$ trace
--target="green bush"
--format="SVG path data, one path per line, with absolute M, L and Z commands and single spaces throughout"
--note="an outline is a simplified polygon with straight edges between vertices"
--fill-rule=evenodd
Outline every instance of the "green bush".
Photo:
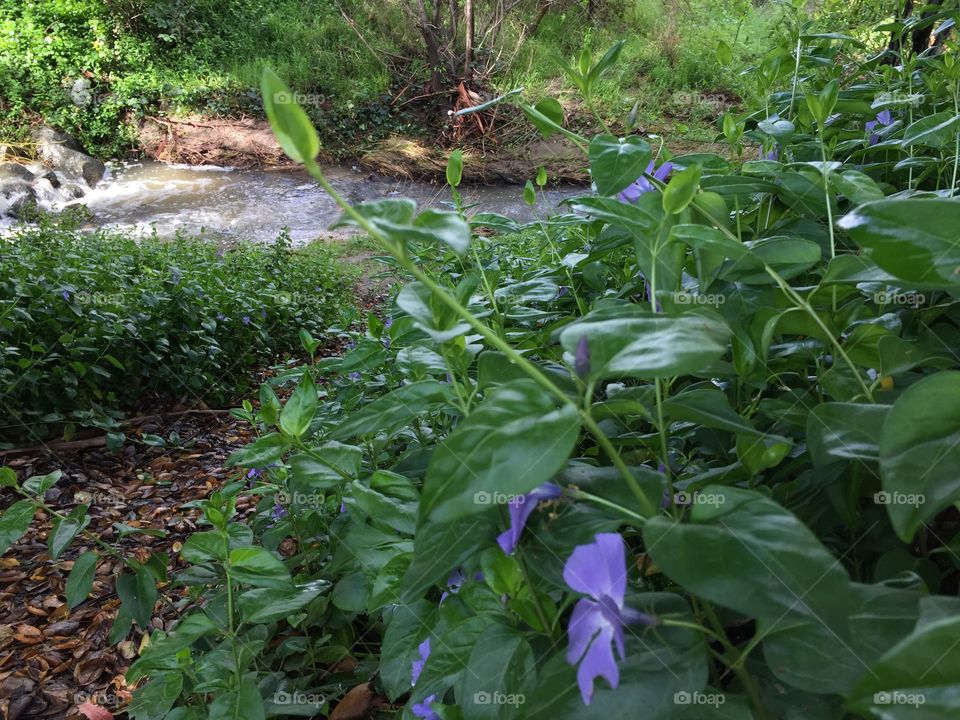
M 324 247 L 317 245 L 294 251 L 283 237 L 273 246 L 245 244 L 225 250 L 206 240 L 183 238 L 168 243 L 155 238 L 142 240 L 107 232 L 80 234 L 68 225 L 46 222 L 35 228 L 22 229 L 0 244 L 0 443 L 47 437 L 60 423 L 109 424 L 110 418 L 156 395 L 222 403 L 248 387 L 250 369 L 299 347 L 298 330 L 302 327 L 318 336 L 333 322 L 349 291 L 349 278 Z

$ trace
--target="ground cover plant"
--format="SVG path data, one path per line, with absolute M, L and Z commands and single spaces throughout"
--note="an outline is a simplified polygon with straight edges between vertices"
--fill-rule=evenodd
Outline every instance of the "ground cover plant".
M 717 124 L 729 152 L 669 157 L 656 140 L 606 132 L 587 138 L 564 127 L 552 104 L 507 96 L 544 135 L 562 134 L 583 150 L 595 187 L 530 225 L 460 206 L 461 156 L 452 154 L 446 175 L 455 210 L 422 210 L 399 198 L 350 206 L 336 194 L 317 165 L 318 138 L 301 108 L 270 101 L 288 88 L 268 69 L 261 83 L 266 110 L 280 142 L 344 207 L 341 223 L 364 230 L 404 281 L 384 318 L 371 316 L 343 355 L 322 357 L 310 332 L 301 337 L 310 365 L 286 369 L 234 414 L 250 422 L 259 439 L 233 455 L 237 479 L 199 502 L 206 524 L 180 550 L 186 568 L 170 579 L 146 558 L 132 558 L 116 585 L 123 607 L 115 637 L 148 627 L 158 588 L 186 587 L 183 620 L 170 632 L 155 631 L 126 678 L 142 685 L 128 711 L 136 720 L 315 716 L 433 718 L 824 718 L 949 718 L 960 714 L 960 614 L 957 546 L 960 455 L 957 205 L 960 75 L 952 47 L 916 56 L 871 55 L 852 37 L 795 24 L 788 39 L 748 71 L 760 101 Z M 56 475 L 21 481 L 7 470 L 0 481 L 22 497 L 0 519 L 4 545 L 24 533 Z M 622 51 L 617 44 L 602 56 L 584 52 L 564 70 L 587 99 Z M 83 509 L 58 519 L 50 541 L 54 559 L 82 528 Z M 70 603 L 83 602 L 97 554 L 76 561 L 67 584 Z M 545 173 L 524 188 L 529 205 L 538 206 Z M 255 517 L 241 523 L 236 503 L 258 497 Z
M 249 372 L 287 352 L 303 353 L 299 337 L 300 327 L 319 336 L 340 319 L 339 299 L 351 291 L 351 273 L 338 264 L 330 251 L 319 245 L 297 250 L 282 236 L 274 246 L 220 245 L 216 241 L 184 237 L 169 241 L 149 237 L 140 239 L 110 231 L 79 232 L 77 223 L 65 217 L 21 227 L 0 244 L 0 444 L 22 443 L 72 435 L 76 427 L 94 425 L 112 428 L 124 412 L 159 401 L 202 398 L 213 407 L 241 396 L 249 387 Z

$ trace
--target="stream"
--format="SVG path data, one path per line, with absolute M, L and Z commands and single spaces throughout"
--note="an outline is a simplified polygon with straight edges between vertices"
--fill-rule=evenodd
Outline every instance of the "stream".
M 171 237 L 179 230 L 189 234 L 203 233 L 220 238 L 271 243 L 285 226 L 297 245 L 331 233 L 328 228 L 340 215 L 339 209 L 323 189 L 303 171 L 246 170 L 209 166 L 168 165 L 154 161 L 109 164 L 105 178 L 79 199 L 64 201 L 52 196 L 40 204 L 55 211 L 74 204 L 86 205 L 93 215 L 90 226 L 146 233 L 155 232 L 162 237 Z M 393 197 L 410 197 L 421 207 L 453 207 L 447 187 L 380 176 L 349 167 L 329 166 L 323 169 L 333 185 L 351 204 Z M 521 185 L 498 185 L 461 187 L 465 205 L 477 204 L 477 211 L 501 213 L 521 222 L 535 219 L 535 213 L 523 202 Z M 538 203 L 538 212 L 546 214 L 565 198 L 584 193 L 584 188 L 570 186 L 546 190 L 546 203 Z

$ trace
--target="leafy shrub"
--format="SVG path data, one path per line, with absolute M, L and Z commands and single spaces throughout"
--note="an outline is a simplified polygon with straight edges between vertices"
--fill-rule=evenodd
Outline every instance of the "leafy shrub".
M 154 395 L 205 399 L 210 403 L 222 403 L 247 387 L 251 368 L 299 347 L 298 327 L 320 336 L 338 318 L 337 309 L 348 292 L 348 277 L 321 245 L 294 251 L 283 237 L 270 247 L 243 244 L 227 249 L 202 239 L 182 238 L 169 242 L 153 238 L 141 240 L 105 231 L 90 234 L 78 232 L 70 224 L 47 220 L 37 227 L 24 227 L 0 243 L 0 396 L 3 406 L 0 441 L 47 437 L 50 425 L 65 423 L 102 423 Z

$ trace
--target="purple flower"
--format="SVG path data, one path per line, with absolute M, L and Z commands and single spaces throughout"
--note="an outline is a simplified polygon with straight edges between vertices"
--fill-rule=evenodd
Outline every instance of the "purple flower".
M 341 514 L 347 512 L 347 508 L 345 504 L 345 502 L 341 501 L 339 511 Z
M 226 320 L 226 317 L 222 312 L 218 312 L 216 316 L 217 320 L 222 321 Z
M 387 329 L 391 328 L 392 324 L 393 324 L 393 320 L 392 316 L 389 316 L 385 319 L 384 324 L 385 328 Z
M 61 293 L 62 296 L 65 301 L 69 301 L 70 297 L 70 295 L 68 291 L 64 289 Z
M 761 148 L 759 152 L 761 160 L 778 161 L 780 156 L 781 148 L 780 144 L 775 144 L 772 149 L 766 152 Z
M 560 286 L 560 287 L 558 291 L 557 298 L 565 297 L 569 292 L 569 288 L 566 286 Z
M 172 271 L 171 281 L 176 285 L 180 283 L 181 277 L 181 273 L 179 269 L 175 268 Z
M 278 521 L 282 518 L 286 516 L 288 512 L 285 507 L 284 507 L 278 503 L 274 505 L 274 506 L 271 512 L 271 516 L 274 521 Z
M 580 336 L 574 354 L 574 369 L 577 375 L 582 378 L 587 376 L 590 371 L 590 351 L 587 337 L 585 334 Z
M 415 703 L 411 708 L 412 714 L 416 717 L 422 720 L 439 720 L 439 716 L 430 708 L 431 704 L 436 701 L 436 695 L 434 694 L 426 697 L 419 703 Z
M 548 482 L 530 492 L 512 500 L 508 503 L 508 507 L 511 525 L 509 529 L 498 536 L 497 541 L 504 553 L 509 554 L 513 553 L 530 516 L 540 501 L 559 498 L 563 493 L 562 488 L 554 483 Z
M 360 381 L 361 379 L 361 374 L 358 372 L 352 372 L 348 374 L 348 378 L 351 380 L 356 381 Z
M 250 317 L 248 315 L 244 315 L 242 318 L 242 323 L 245 325 L 249 325 L 251 321 Z
M 646 175 L 651 175 L 659 181 L 664 182 L 672 170 L 673 166 L 672 162 L 665 162 L 657 169 L 654 160 L 651 160 L 644 173 L 634 182 L 618 194 L 619 201 L 634 203 L 645 193 L 653 191 L 655 189 L 652 183 L 647 179 Z
M 893 122 L 893 117 L 889 110 L 883 110 L 877 115 L 875 120 L 867 121 L 865 124 L 865 130 L 872 131 L 879 125 L 886 127 L 891 125 Z M 879 143 L 880 139 L 879 133 L 871 132 L 869 142 L 871 146 Z
M 415 686 L 418 679 L 423 669 L 425 663 L 431 654 L 430 639 L 428 636 L 418 647 L 419 659 L 412 662 L 411 667 L 411 686 Z
M 577 546 L 566 562 L 563 574 L 564 581 L 574 590 L 590 596 L 578 601 L 572 613 L 568 627 L 570 642 L 566 658 L 571 665 L 579 664 L 577 679 L 583 701 L 587 706 L 592 701 L 595 677 L 604 677 L 613 689 L 619 684 L 619 671 L 611 644 L 616 646 L 621 661 L 625 657 L 624 636 L 624 624 L 636 622 L 651 626 L 656 622 L 653 617 L 624 606 L 626 586 L 626 560 L 623 540 L 618 533 L 601 533 L 596 535 L 593 543 Z
M 260 313 L 261 318 L 265 319 L 267 317 L 267 313 L 266 310 L 261 310 Z
M 248 471 L 246 477 L 249 479 L 259 477 L 261 476 L 262 472 L 259 468 L 253 468 Z

